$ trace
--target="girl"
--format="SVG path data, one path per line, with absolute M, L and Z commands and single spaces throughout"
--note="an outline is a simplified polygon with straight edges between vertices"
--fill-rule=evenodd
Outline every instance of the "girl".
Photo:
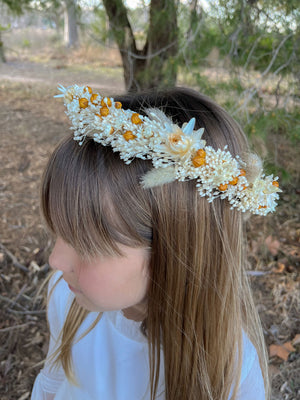
M 276 178 L 263 176 L 259 159 L 249 153 L 245 137 L 237 123 L 221 108 L 206 97 L 193 91 L 179 88 L 159 93 L 144 93 L 115 99 L 102 97 L 89 87 L 75 86 L 61 89 L 74 134 L 59 144 L 50 159 L 44 175 L 42 187 L 42 210 L 46 223 L 56 240 L 49 262 L 56 272 L 50 281 L 49 290 L 48 318 L 51 333 L 48 357 L 34 384 L 32 400 L 155 400 L 262 400 L 268 397 L 267 360 L 260 323 L 254 306 L 244 268 L 245 263 L 242 216 L 244 211 L 265 215 L 274 209 L 279 190 Z

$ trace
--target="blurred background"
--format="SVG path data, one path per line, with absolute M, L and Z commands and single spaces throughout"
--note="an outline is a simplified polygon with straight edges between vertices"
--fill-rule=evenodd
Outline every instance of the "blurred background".
M 175 85 L 191 87 L 209 96 L 224 107 L 241 125 L 248 136 L 252 148 L 262 157 L 267 173 L 278 176 L 283 191 L 276 213 L 266 217 L 254 216 L 247 221 L 248 251 L 247 267 L 264 330 L 270 356 L 270 373 L 272 380 L 272 400 L 295 400 L 300 398 L 300 295 L 299 260 L 300 224 L 299 220 L 300 80 L 300 6 L 298 0 L 160 0 L 145 1 L 98 0 L 41 0 L 0 0 L 0 286 L 0 398 L 4 400 L 29 400 L 33 381 L 39 369 L 36 364 L 46 356 L 48 337 L 43 294 L 36 293 L 49 271 L 47 259 L 51 246 L 39 214 L 39 184 L 46 161 L 57 143 L 70 129 L 62 102 L 53 98 L 58 84 L 66 86 L 73 84 L 88 85 L 106 95 Z

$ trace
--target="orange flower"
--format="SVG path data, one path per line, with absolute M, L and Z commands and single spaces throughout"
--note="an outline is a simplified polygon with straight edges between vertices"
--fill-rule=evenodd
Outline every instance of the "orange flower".
M 218 188 L 219 190 L 220 191 L 226 191 L 228 187 L 228 185 L 226 184 L 221 184 L 221 186 L 220 184 Z
M 115 108 L 119 109 L 122 108 L 122 103 L 120 102 L 115 102 Z
M 229 182 L 229 184 L 235 186 L 238 182 L 238 177 L 233 177 L 232 181 Z
M 94 93 L 96 94 L 92 94 L 90 100 L 93 104 L 97 104 L 95 102 L 96 98 L 97 100 L 98 94 Z
M 274 186 L 278 188 L 279 188 L 279 182 L 277 181 L 273 181 L 272 184 Z
M 194 166 L 195 168 L 196 166 L 196 168 L 201 166 L 205 164 L 206 162 L 204 157 L 196 156 L 192 159 L 192 162 Z
M 107 98 L 106 101 L 106 103 L 104 99 L 101 100 L 101 104 L 104 108 L 106 106 L 111 107 L 112 103 L 111 99 L 109 98 Z
M 124 139 L 127 141 L 137 138 L 136 137 L 132 132 L 133 131 L 128 130 L 130 131 L 126 131 L 123 135 Z
M 91 87 L 87 86 L 84 88 L 84 91 L 88 91 L 91 95 L 92 94 L 92 90 Z
M 246 176 L 246 171 L 243 169 L 240 170 L 240 175 L 238 176 Z
M 109 113 L 109 111 L 108 107 L 104 106 L 105 107 L 100 108 L 100 112 L 101 116 L 102 116 L 106 117 Z
M 206 156 L 206 152 L 204 151 L 206 150 L 200 149 L 197 151 L 197 155 L 202 158 L 205 158 Z
M 140 117 L 138 113 L 133 113 L 131 117 L 131 122 L 134 124 L 142 124 L 143 122 Z
M 206 162 L 205 160 L 206 154 L 205 150 L 201 149 L 200 149 L 195 153 L 197 154 L 192 160 L 192 162 L 195 168 L 199 167 L 205 164 Z
M 88 100 L 84 98 L 80 98 L 79 100 L 79 104 L 80 108 L 84 109 L 88 107 Z

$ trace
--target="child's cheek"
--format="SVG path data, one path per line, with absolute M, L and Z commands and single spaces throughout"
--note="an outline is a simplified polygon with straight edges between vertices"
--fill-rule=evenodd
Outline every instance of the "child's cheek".
M 109 283 L 103 274 L 100 274 L 100 272 L 95 270 L 91 270 L 93 271 L 87 271 L 81 273 L 79 279 L 79 285 L 82 292 L 93 297 L 98 295 L 102 292 L 106 290 L 107 286 L 109 286 Z

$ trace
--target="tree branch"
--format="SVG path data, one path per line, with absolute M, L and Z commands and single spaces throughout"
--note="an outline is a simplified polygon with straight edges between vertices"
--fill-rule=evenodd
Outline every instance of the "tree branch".
M 289 66 L 292 60 L 295 55 L 295 51 L 293 51 L 291 55 L 287 61 L 287 62 L 283 64 L 279 67 L 278 67 L 274 73 L 274 75 L 276 75 L 283 69 Z
M 2 333 L 8 332 L 16 329 L 26 328 L 29 326 L 27 325 L 35 324 L 35 322 L 33 321 L 28 321 L 27 323 L 16 325 L 10 326 L 5 328 L 1 328 L 0 331 Z
M 257 45 L 260 40 L 264 35 L 260 35 L 255 41 L 249 53 L 246 61 L 243 68 L 245 69 L 247 68 L 250 61 L 253 53 Z
M 268 74 L 274 63 L 280 50 L 283 45 L 289 38 L 293 36 L 294 33 L 290 33 L 289 35 L 285 36 L 281 42 L 278 46 L 268 66 L 262 74 L 261 77 L 263 77 Z
M 231 47 L 229 53 L 230 56 L 237 56 L 237 41 L 239 34 L 242 29 L 242 25 L 239 25 L 237 29 L 230 35 L 231 45 Z
M 164 47 L 159 49 L 155 52 L 148 55 L 144 55 L 133 53 L 129 51 L 123 50 L 119 50 L 125 52 L 126 52 L 133 58 L 143 60 L 148 60 L 152 58 L 156 57 L 161 54 L 167 51 L 168 49 L 177 44 L 177 41 L 173 41 L 173 42 Z
M 265 69 L 261 75 L 257 85 L 250 88 L 244 92 L 244 99 L 243 104 L 234 111 L 233 115 L 240 113 L 243 110 L 246 114 L 247 121 L 249 122 L 249 116 L 248 107 L 247 107 L 249 103 L 254 97 L 258 92 L 258 88 L 262 87 L 263 80 L 270 71 L 278 55 L 280 50 L 285 42 L 294 35 L 291 33 L 284 37 L 276 49 L 270 62 L 266 69 Z M 288 61 L 277 69 L 273 74 L 276 76 L 282 69 L 289 65 L 292 59 L 293 52 Z M 278 85 L 276 91 L 278 97 Z M 280 84 L 280 79 L 279 82 Z
M 29 272 L 28 268 L 21 264 L 13 254 L 1 243 L 0 244 L 0 249 L 3 250 L 10 259 L 15 267 L 16 267 L 21 270 L 25 272 Z
M 120 50 L 123 49 L 132 51 L 135 53 L 139 52 L 137 50 L 136 43 L 132 28 L 127 14 L 127 10 L 124 5 L 122 0 L 102 0 L 107 13 L 114 36 Z

